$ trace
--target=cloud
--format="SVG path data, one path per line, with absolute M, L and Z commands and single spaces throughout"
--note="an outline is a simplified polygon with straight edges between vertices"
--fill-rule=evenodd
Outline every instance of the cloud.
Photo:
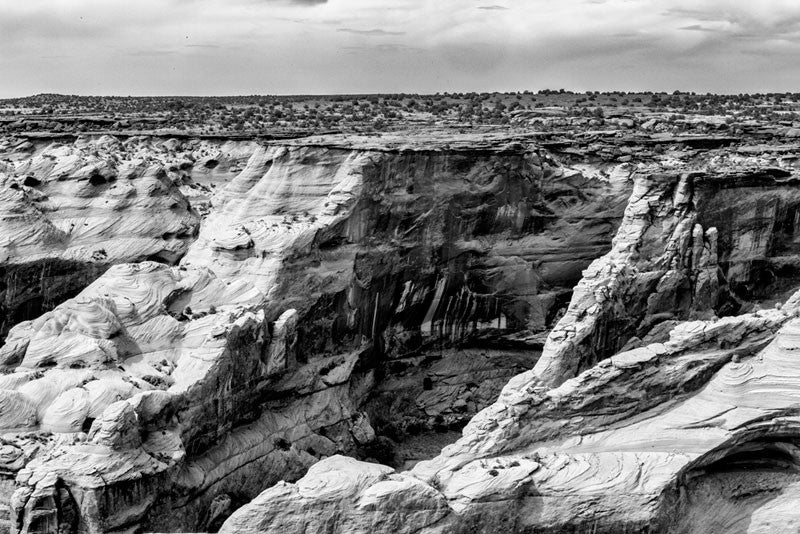
M 327 0 L 242 0 L 244 1 L 254 3 L 286 4 L 285 5 L 305 7 L 315 6 L 325 4 L 329 1 Z
M 8 0 L 0 11 L 0 97 L 46 92 L 105 94 L 211 94 L 464 91 L 515 90 L 563 87 L 578 90 L 626 89 L 734 92 L 791 90 L 800 85 L 800 2 L 796 0 L 739 1 L 713 0 L 535 0 L 512 2 L 508 0 L 391 0 L 139 0 L 127 6 L 106 0 Z
M 133 51 L 129 51 L 126 55 L 131 56 L 146 57 L 165 56 L 169 56 L 175 54 L 175 51 L 169 50 L 137 50 Z
M 403 35 L 407 32 L 389 31 L 378 29 L 371 29 L 365 30 L 346 28 L 340 28 L 336 31 L 340 32 L 349 33 L 358 35 L 373 36 L 394 36 Z
M 305 18 L 300 18 L 280 17 L 275 17 L 275 20 L 277 20 L 294 23 L 297 24 L 307 24 L 310 20 L 311 19 Z
M 727 20 L 720 16 L 719 12 L 715 13 L 710 13 L 700 9 L 680 8 L 676 7 L 668 9 L 662 13 L 662 16 L 667 17 L 683 18 L 692 19 L 704 22 L 717 22 Z
M 706 32 L 715 32 L 720 31 L 715 29 L 706 27 L 699 24 L 693 24 L 686 26 L 678 28 L 682 30 L 697 31 Z
M 356 52 L 363 52 L 367 53 L 376 52 L 419 52 L 423 50 L 419 48 L 405 45 L 388 43 L 390 44 L 382 44 L 367 46 L 349 46 L 341 47 L 345 50 Z

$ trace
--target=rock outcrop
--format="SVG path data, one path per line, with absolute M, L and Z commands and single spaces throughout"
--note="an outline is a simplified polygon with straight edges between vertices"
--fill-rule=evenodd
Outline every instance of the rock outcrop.
M 470 423 L 460 441 L 444 449 L 440 456 L 405 473 L 331 458 L 322 461 L 296 484 L 278 484 L 232 515 L 220 532 L 308 532 L 322 526 L 330 532 L 643 532 L 709 532 L 715 520 L 704 507 L 715 500 L 725 505 L 718 524 L 748 522 L 750 514 L 764 506 L 779 507 L 773 496 L 779 488 L 796 483 L 798 420 L 795 411 L 800 389 L 789 384 L 798 376 L 791 372 L 800 326 L 796 308 L 766 311 L 710 322 L 691 322 L 673 329 L 670 340 L 615 355 L 554 389 L 506 390 L 500 401 Z M 796 520 L 789 509 L 782 518 L 770 517 L 763 510 L 764 525 Z M 740 486 L 724 488 L 725 477 Z M 735 348 L 719 349 L 722 340 Z
M 110 136 L 80 138 L 70 144 L 36 144 L 28 142 L 0 142 L 0 239 L 0 341 L 14 324 L 34 318 L 76 294 L 100 276 L 110 265 L 148 260 L 174 264 L 184 255 L 196 237 L 200 221 L 199 211 L 207 211 L 207 197 L 216 185 L 235 175 L 255 149 L 256 143 L 183 143 L 179 141 L 134 137 L 123 141 Z
M 69 530 L 104 532 L 139 527 L 149 530 L 216 529 L 232 510 L 280 479 L 297 479 L 320 458 L 343 452 L 383 458 L 394 454 L 392 441 L 453 424 L 455 429 L 493 399 L 509 377 L 534 365 L 547 330 L 556 320 L 583 268 L 607 250 L 630 192 L 630 165 L 593 178 L 561 166 L 523 139 L 466 137 L 459 139 L 311 139 L 255 148 L 242 172 L 208 201 L 209 213 L 178 267 L 149 262 L 114 266 L 81 293 L 37 319 L 14 326 L 1 350 L 3 410 L 0 419 L 4 442 L 2 496 L 12 503 L 11 530 L 22 532 Z M 468 347 L 477 357 L 467 362 L 457 348 Z
M 780 172 L 742 171 L 738 172 L 639 176 L 611 251 L 586 270 L 567 311 L 549 335 L 538 365 L 508 382 L 497 401 L 474 417 L 457 442 L 444 448 L 439 456 L 403 473 L 333 457 L 322 461 L 296 484 L 280 483 L 239 510 L 223 525 L 222 532 L 288 531 L 371 532 L 689 532 L 730 531 L 750 524 L 753 532 L 795 526 L 797 519 L 789 503 L 797 483 L 797 405 L 800 389 L 793 353 L 798 349 L 798 295 L 776 304 L 774 298 L 796 283 L 792 251 L 797 201 L 792 179 Z M 719 517 L 709 515 L 708 506 L 719 506 Z
M 0 350 L 0 501 L 10 504 L 0 527 L 16 533 L 153 531 L 298 532 L 707 532 L 719 526 L 702 510 L 713 505 L 731 525 L 794 521 L 790 504 L 796 484 L 799 383 L 792 361 L 800 329 L 800 233 L 796 232 L 800 200 L 792 167 L 775 168 L 747 155 L 701 154 L 692 161 L 681 147 L 639 164 L 585 158 L 573 147 L 562 164 L 527 135 L 391 135 L 376 137 L 331 136 L 273 143 L 94 138 L 63 146 L 7 143 L 0 197 L 9 243 L 4 266 L 17 282 L 3 286 L 7 336 Z M 73 260 L 61 273 L 53 263 Z
M 622 223 L 609 254 L 591 266 L 577 286 L 566 314 L 550 333 L 533 373 L 545 384 L 556 385 L 623 348 L 641 345 L 643 339 L 654 340 L 664 336 L 677 321 L 735 314 L 786 297 L 786 291 L 800 283 L 795 217 L 800 209 L 800 198 L 794 178 L 782 170 L 737 169 L 725 172 L 690 172 L 678 174 L 651 174 L 638 177 Z

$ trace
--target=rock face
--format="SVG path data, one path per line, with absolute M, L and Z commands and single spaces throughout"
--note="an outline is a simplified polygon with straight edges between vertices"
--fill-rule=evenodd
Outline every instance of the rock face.
M 325 459 L 295 485 L 277 485 L 238 511 L 225 524 L 221 532 L 313 531 L 315 525 L 325 525 L 331 532 L 521 532 L 710 532 L 714 523 L 706 507 L 715 500 L 727 505 L 729 516 L 717 518 L 720 523 L 750 520 L 749 512 L 771 502 L 776 489 L 797 481 L 795 447 L 799 422 L 793 412 L 800 390 L 786 386 L 787 369 L 791 368 L 799 322 L 785 309 L 709 322 L 692 322 L 672 330 L 671 340 L 616 355 L 554 389 L 505 389 L 500 401 L 474 419 L 465 430 L 464 437 L 430 462 L 422 462 L 410 472 L 377 471 L 375 464 L 339 465 L 337 458 Z M 738 345 L 735 349 L 719 349 L 719 340 Z M 734 510 L 743 496 L 747 510 Z M 740 486 L 724 488 L 726 477 Z
M 556 385 L 626 346 L 630 347 L 664 337 L 677 320 L 730 315 L 750 310 L 756 303 L 785 298 L 786 289 L 796 287 L 800 271 L 797 254 L 799 241 L 795 234 L 795 217 L 800 205 L 800 197 L 794 181 L 781 171 L 738 170 L 734 172 L 707 173 L 655 174 L 639 176 L 610 253 L 592 265 L 578 285 L 566 314 L 550 333 L 534 372 L 544 384 Z
M 791 503 L 796 488 L 798 423 L 795 407 L 800 397 L 797 366 L 792 355 L 798 348 L 798 294 L 776 304 L 776 297 L 796 284 L 793 256 L 796 198 L 792 180 L 783 172 L 740 169 L 736 172 L 639 175 L 610 253 L 592 263 L 577 286 L 567 311 L 549 335 L 537 366 L 509 381 L 496 402 L 472 418 L 457 442 L 444 448 L 439 456 L 402 473 L 337 458 L 324 459 L 295 484 L 278 484 L 232 515 L 222 532 L 288 531 L 305 533 L 323 525 L 328 532 L 689 532 L 786 531 L 798 523 Z
M 526 135 L 325 137 L 273 143 L 96 138 L 48 147 L 9 143 L 1 193 L 14 252 L 6 260 L 7 270 L 23 260 L 33 267 L 6 289 L 8 335 L 0 349 L 0 500 L 10 505 L 0 527 L 14 533 L 156 531 L 293 532 L 704 532 L 795 521 L 791 503 L 798 487 L 796 413 L 800 386 L 792 355 L 798 348 L 800 239 L 796 234 L 800 197 L 791 168 L 769 168 L 754 158 L 703 155 L 690 167 L 670 155 L 644 164 L 596 162 L 571 152 L 569 165 L 559 162 Z M 67 257 L 77 262 L 62 279 L 41 269 Z M 102 243 L 107 257 L 101 261 L 85 255 Z M 21 303 L 41 296 L 41 310 Z M 78 219 L 87 230 L 66 230 Z
M 217 529 L 231 511 L 280 479 L 297 479 L 320 458 L 342 452 L 384 458 L 394 455 L 390 442 L 463 422 L 493 399 L 509 377 L 535 364 L 546 332 L 557 319 L 584 267 L 607 250 L 630 192 L 630 165 L 591 178 L 558 164 L 524 139 L 464 137 L 460 140 L 383 140 L 322 138 L 257 147 L 240 173 L 208 200 L 208 214 L 178 267 L 149 262 L 114 266 L 76 296 L 38 318 L 15 325 L 0 351 L 4 477 L 0 494 L 11 503 L 10 530 L 22 532 L 69 530 L 108 532 L 139 526 L 149 531 Z
M 462 149 L 375 151 L 372 147 L 324 148 L 302 145 L 265 148 L 215 201 L 215 208 L 182 264 L 209 266 L 222 277 L 244 277 L 266 295 L 270 319 L 291 308 L 307 319 L 299 323 L 297 351 L 301 360 L 311 355 L 328 357 L 370 350 L 370 367 L 380 362 L 382 375 L 391 377 L 368 407 L 374 420 L 384 411 L 411 410 L 408 420 L 387 422 L 384 430 L 397 438 L 409 426 L 430 426 L 429 420 L 448 412 L 444 418 L 457 422 L 478 411 L 469 397 L 491 399 L 510 375 L 535 364 L 544 334 L 568 299 L 571 287 L 589 261 L 603 253 L 621 213 L 630 186 L 629 171 L 622 169 L 607 180 L 587 179 L 519 146 L 467 146 Z M 447 347 L 473 345 L 476 358 L 467 364 Z M 464 365 L 471 365 L 477 374 L 464 374 Z M 431 349 L 442 351 L 430 365 Z M 451 409 L 460 399 L 464 407 Z
M 174 264 L 185 254 L 198 232 L 200 217 L 195 208 L 204 211 L 210 183 L 222 183 L 243 165 L 257 145 L 253 143 L 182 143 L 176 140 L 130 138 L 124 141 L 108 136 L 81 138 L 70 144 L 45 144 L 0 142 L 0 300 L 0 341 L 14 324 L 34 318 L 76 294 L 114 264 L 150 260 Z

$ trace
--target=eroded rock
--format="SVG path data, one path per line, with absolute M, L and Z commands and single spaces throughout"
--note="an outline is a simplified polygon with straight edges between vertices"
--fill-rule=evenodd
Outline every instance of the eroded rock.
M 404 380 L 416 380 L 421 408 L 404 413 L 418 428 L 439 424 L 437 415 L 460 424 L 489 400 L 507 378 L 536 360 L 517 356 L 495 372 L 485 367 L 486 379 L 467 403 L 461 393 L 426 402 L 424 375 L 462 366 L 454 348 L 472 342 L 491 357 L 506 340 L 535 349 L 582 268 L 606 248 L 628 195 L 628 179 L 587 178 L 558 164 L 525 143 L 467 138 L 459 144 L 392 147 L 390 142 L 334 140 L 299 142 L 256 148 L 241 173 L 209 201 L 214 206 L 178 268 L 148 262 L 115 266 L 79 294 L 39 318 L 15 326 L 1 350 L 4 402 L 31 408 L 3 426 L 12 443 L 28 453 L 8 463 L 16 475 L 19 526 L 27 520 L 28 490 L 50 473 L 75 497 L 79 529 L 103 532 L 134 525 L 151 530 L 185 530 L 220 525 L 223 516 L 281 478 L 297 479 L 321 457 L 352 451 L 383 458 L 394 445 L 374 428 L 373 392 L 389 376 L 407 376 L 382 391 L 387 396 Z M 428 346 L 450 347 L 454 363 L 438 366 L 424 356 Z M 24 439 L 37 433 L 53 432 L 53 439 L 25 450 Z M 466 391 L 458 377 L 454 390 Z

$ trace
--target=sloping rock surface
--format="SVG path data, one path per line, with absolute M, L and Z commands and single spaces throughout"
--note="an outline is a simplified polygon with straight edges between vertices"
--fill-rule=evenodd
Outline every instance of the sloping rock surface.
M 639 175 L 610 252 L 592 263 L 577 286 L 566 313 L 550 333 L 535 368 L 510 380 L 495 403 L 473 417 L 458 441 L 444 448 L 439 456 L 400 473 L 335 457 L 324 460 L 295 484 L 280 483 L 234 513 L 222 528 L 223 532 L 285 531 L 308 532 L 320 527 L 330 532 L 789 532 L 799 521 L 790 503 L 797 487 L 798 404 L 800 384 L 793 354 L 798 350 L 798 294 L 776 303 L 776 297 L 796 284 L 795 272 L 785 253 L 794 249 L 795 180 L 784 174 L 741 168 L 735 172 Z
M 200 213 L 207 211 L 207 198 L 216 186 L 234 177 L 258 145 L 250 142 L 232 143 L 189 142 L 145 137 L 135 137 L 121 140 L 110 136 L 80 137 L 71 143 L 13 143 L 0 141 L 0 341 L 14 324 L 34 318 L 76 294 L 115 264 L 148 260 L 171 264 L 177 263 L 195 239 L 200 225 Z
M 607 163 L 572 153 L 561 163 L 525 135 L 441 135 L 331 136 L 273 143 L 193 141 L 151 138 L 85 138 L 68 145 L 11 144 L 2 168 L 9 243 L 5 267 L 34 266 L 4 287 L 8 335 L 0 350 L 0 498 L 10 506 L 0 525 L 13 532 L 225 531 L 230 532 L 703 532 L 792 528 L 797 469 L 796 366 L 800 273 L 797 226 L 800 197 L 792 166 L 775 167 L 755 156 L 700 146 L 694 156 L 676 148 L 647 163 Z M 67 259 L 77 262 L 54 276 L 44 266 Z
M 209 188 L 206 216 L 177 266 L 148 262 L 113 266 L 83 291 L 38 318 L 15 325 L 0 351 L 2 406 L 0 424 L 4 446 L 2 494 L 11 504 L 9 529 L 21 532 L 71 531 L 108 532 L 132 528 L 179 531 L 218 528 L 231 511 L 280 479 L 297 479 L 320 458 L 343 452 L 382 458 L 407 437 L 449 425 L 457 427 L 493 399 L 509 377 L 535 365 L 546 332 L 557 319 L 584 267 L 607 250 L 630 192 L 632 166 L 609 167 L 593 178 L 561 165 L 523 139 L 466 137 L 448 142 L 326 138 L 255 147 L 240 172 L 223 187 Z M 465 360 L 459 348 L 469 348 L 476 358 Z

